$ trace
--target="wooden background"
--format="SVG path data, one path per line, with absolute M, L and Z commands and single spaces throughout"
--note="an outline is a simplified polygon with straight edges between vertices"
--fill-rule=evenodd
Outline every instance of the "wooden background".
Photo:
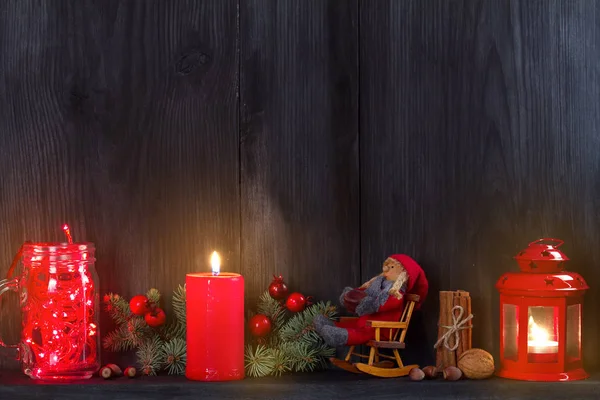
M 509 0 L 170 0 L 7 0 L 0 2 L 0 276 L 4 275 L 16 250 L 24 240 L 62 240 L 61 223 L 70 222 L 75 239 L 95 242 L 102 290 L 132 296 L 154 286 L 167 293 L 184 281 L 186 272 L 207 270 L 210 252 L 215 249 L 223 256 L 223 269 L 244 273 L 248 306 L 266 288 L 274 272 L 283 274 L 292 290 L 335 302 L 343 286 L 356 285 L 376 274 L 389 253 L 409 253 L 423 265 L 431 283 L 431 294 L 409 335 L 406 362 L 430 363 L 437 331 L 438 290 L 461 289 L 470 291 L 474 301 L 474 345 L 498 353 L 498 295 L 493 285 L 503 272 L 518 269 L 512 257 L 532 240 L 546 236 L 563 238 L 570 269 L 581 273 L 591 286 L 584 312 L 584 340 L 587 368 L 598 367 L 600 228 L 600 176 L 599 102 L 600 4 L 594 1 Z M 18 317 L 14 295 L 4 303 L 0 331 L 7 341 L 18 340 Z M 15 368 L 17 363 L 3 360 L 0 367 Z

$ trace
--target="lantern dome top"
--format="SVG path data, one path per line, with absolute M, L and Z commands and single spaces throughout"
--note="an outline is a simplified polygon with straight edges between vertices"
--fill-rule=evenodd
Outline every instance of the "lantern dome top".
M 551 238 L 542 238 L 530 243 L 528 247 L 520 252 L 514 257 L 518 264 L 522 272 L 535 273 L 558 273 L 564 269 L 564 263 L 570 259 L 558 248 L 565 242 L 563 240 Z
M 556 297 L 580 295 L 589 288 L 582 276 L 576 273 L 563 271 L 555 274 L 523 273 L 510 272 L 503 274 L 497 282 L 496 287 L 500 293 L 512 294 L 531 295 L 535 294 Z

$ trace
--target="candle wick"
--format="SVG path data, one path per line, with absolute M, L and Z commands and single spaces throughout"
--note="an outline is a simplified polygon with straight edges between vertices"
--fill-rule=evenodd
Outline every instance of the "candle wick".
M 219 272 L 218 271 L 214 271 L 212 272 L 213 276 L 218 276 L 219 274 Z

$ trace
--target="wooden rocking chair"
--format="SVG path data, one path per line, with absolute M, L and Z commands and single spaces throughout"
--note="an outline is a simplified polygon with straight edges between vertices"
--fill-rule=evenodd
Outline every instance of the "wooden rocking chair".
M 404 342 L 407 331 L 414 308 L 421 298 L 417 295 L 411 294 L 404 295 L 406 302 L 401 318 L 398 322 L 386 321 L 367 321 L 367 326 L 375 328 L 375 340 L 369 340 L 366 344 L 370 349 L 368 355 L 360 354 L 355 351 L 355 346 L 350 346 L 349 351 L 344 360 L 336 358 L 330 358 L 332 364 L 347 371 L 355 373 L 364 373 L 380 377 L 388 378 L 404 376 L 408 375 L 411 369 L 420 367 L 417 365 L 404 365 L 399 354 L 399 350 L 405 348 Z M 389 340 L 381 340 L 381 329 L 389 329 Z M 369 359 L 367 363 L 360 362 L 352 363 L 351 358 L 353 355 L 365 359 Z M 393 356 L 378 353 L 380 349 L 392 349 Z M 341 317 L 340 320 L 348 320 L 355 319 L 358 317 Z M 381 361 L 380 358 L 390 359 Z

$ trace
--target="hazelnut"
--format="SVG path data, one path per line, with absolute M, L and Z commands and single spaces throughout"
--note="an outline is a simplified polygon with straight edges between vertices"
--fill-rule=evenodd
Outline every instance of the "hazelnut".
M 461 379 L 462 375 L 462 371 L 458 368 L 456 367 L 450 366 L 445 368 L 443 372 L 443 376 L 445 380 L 454 381 Z
M 415 381 L 420 381 L 424 379 L 425 378 L 425 374 L 424 371 L 419 368 L 414 368 L 410 370 L 409 375 L 410 380 Z
M 427 366 L 423 368 L 423 373 L 424 371 L 425 378 L 430 379 L 434 379 L 437 377 L 438 373 L 438 371 L 436 367 L 434 366 Z

